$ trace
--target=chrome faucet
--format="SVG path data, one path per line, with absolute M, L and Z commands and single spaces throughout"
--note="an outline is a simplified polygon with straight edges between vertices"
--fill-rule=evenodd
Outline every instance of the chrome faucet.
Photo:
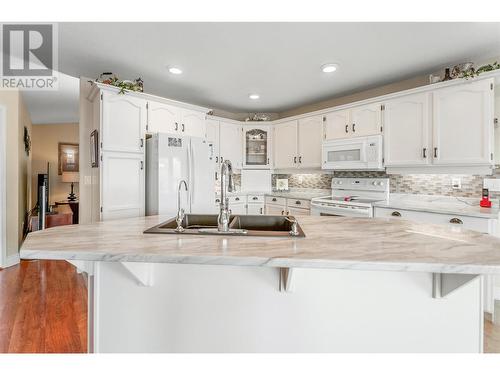
M 182 223 L 184 219 L 185 215 L 185 211 L 181 207 L 181 189 L 183 184 L 185 188 L 185 191 L 189 191 L 188 190 L 187 182 L 185 180 L 181 180 L 179 183 L 178 187 L 177 202 L 177 213 L 176 220 L 177 228 L 174 230 L 177 232 L 184 232 L 185 229 L 182 227 Z
M 221 166 L 221 170 L 220 174 L 221 180 L 221 196 L 220 209 L 218 217 L 218 232 L 229 232 L 230 213 L 229 204 L 229 198 L 226 196 L 227 192 L 232 192 L 234 189 L 232 173 L 232 163 L 228 160 L 224 160 Z

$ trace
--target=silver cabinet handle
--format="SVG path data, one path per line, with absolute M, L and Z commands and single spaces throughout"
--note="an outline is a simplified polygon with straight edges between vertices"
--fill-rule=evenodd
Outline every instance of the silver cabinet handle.
M 175 129 L 177 132 L 178 128 L 178 124 L 179 123 L 175 122 Z
M 258 197 L 254 197 L 251 199 L 256 200 L 258 199 Z
M 352 131 L 355 132 L 355 123 L 353 123 L 352 126 Z
M 296 156 L 292 159 L 294 160 L 294 164 L 298 163 L 297 162 L 297 157 Z
M 218 163 L 218 156 L 216 156 L 216 163 Z
M 437 158 L 437 156 L 438 148 L 436 147 L 434 147 L 434 157 Z
M 237 197 L 236 196 L 235 201 L 239 201 L 240 199 L 241 198 Z
M 301 203 L 301 202 L 297 200 L 295 203 L 295 204 L 300 205 Z
M 140 141 L 140 146 L 141 148 L 144 147 L 144 139 L 141 138 Z
M 220 203 L 220 199 L 216 199 L 215 201 L 216 203 Z
M 451 218 L 449 222 L 453 224 L 463 224 L 463 221 L 461 219 L 457 218 Z
M 345 132 L 348 133 L 348 124 L 346 124 L 345 127 Z
M 391 214 L 391 216 L 397 217 L 401 217 L 402 216 L 400 212 L 396 211 L 393 211 Z
M 144 168 L 144 162 L 142 161 L 140 161 L 140 169 L 143 170 Z
M 185 130 L 185 124 L 182 124 L 182 132 L 186 131 Z
M 272 198 L 272 201 L 275 202 L 278 200 L 276 198 Z
M 281 213 L 281 215 L 284 215 L 284 210 L 282 210 Z
M 301 163 L 302 157 L 303 156 L 299 156 L 299 158 L 298 162 Z
M 260 211 L 261 216 L 263 213 L 263 209 L 261 206 Z
M 427 150 L 428 149 L 424 147 L 423 150 L 423 158 L 427 158 L 427 153 L 426 155 Z

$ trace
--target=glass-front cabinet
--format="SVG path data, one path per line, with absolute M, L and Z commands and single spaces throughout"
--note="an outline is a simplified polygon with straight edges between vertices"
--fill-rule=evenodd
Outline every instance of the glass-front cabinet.
M 243 168 L 248 169 L 270 169 L 272 164 L 271 157 L 271 134 L 269 125 L 261 125 L 245 125 L 243 128 L 244 153 Z

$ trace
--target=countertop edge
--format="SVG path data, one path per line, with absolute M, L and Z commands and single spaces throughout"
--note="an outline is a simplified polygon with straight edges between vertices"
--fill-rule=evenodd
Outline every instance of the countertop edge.
M 422 207 L 418 207 L 407 205 L 404 203 L 399 204 L 395 203 L 376 202 L 372 205 L 376 208 L 389 208 L 420 212 L 436 213 L 441 214 L 448 214 L 462 216 L 481 218 L 492 219 L 499 219 L 499 214 L 491 213 L 484 213 L 478 212 L 479 213 L 468 212 L 462 212 L 458 210 Z
M 339 260 L 317 259 L 264 258 L 260 257 L 208 256 L 190 256 L 175 255 L 171 256 L 147 254 L 142 255 L 132 254 L 98 255 L 92 252 L 81 252 L 77 255 L 58 251 L 21 250 L 20 255 L 21 259 L 30 260 L 36 259 L 51 260 L 67 260 L 117 262 L 132 262 L 157 263 L 232 266 L 253 266 L 277 268 L 306 268 L 373 271 L 414 272 L 460 274 L 500 274 L 499 267 L 473 264 L 454 264 L 432 263 L 406 262 L 350 261 Z

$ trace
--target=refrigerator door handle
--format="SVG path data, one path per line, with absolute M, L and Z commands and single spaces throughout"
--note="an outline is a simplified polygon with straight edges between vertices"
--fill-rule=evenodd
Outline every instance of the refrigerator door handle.
M 195 184 L 194 157 L 193 145 L 191 141 L 190 143 L 190 153 L 189 157 L 190 161 L 190 175 L 191 173 L 190 180 L 190 196 L 191 194 L 190 203 L 191 207 L 194 203 L 194 196 Z

